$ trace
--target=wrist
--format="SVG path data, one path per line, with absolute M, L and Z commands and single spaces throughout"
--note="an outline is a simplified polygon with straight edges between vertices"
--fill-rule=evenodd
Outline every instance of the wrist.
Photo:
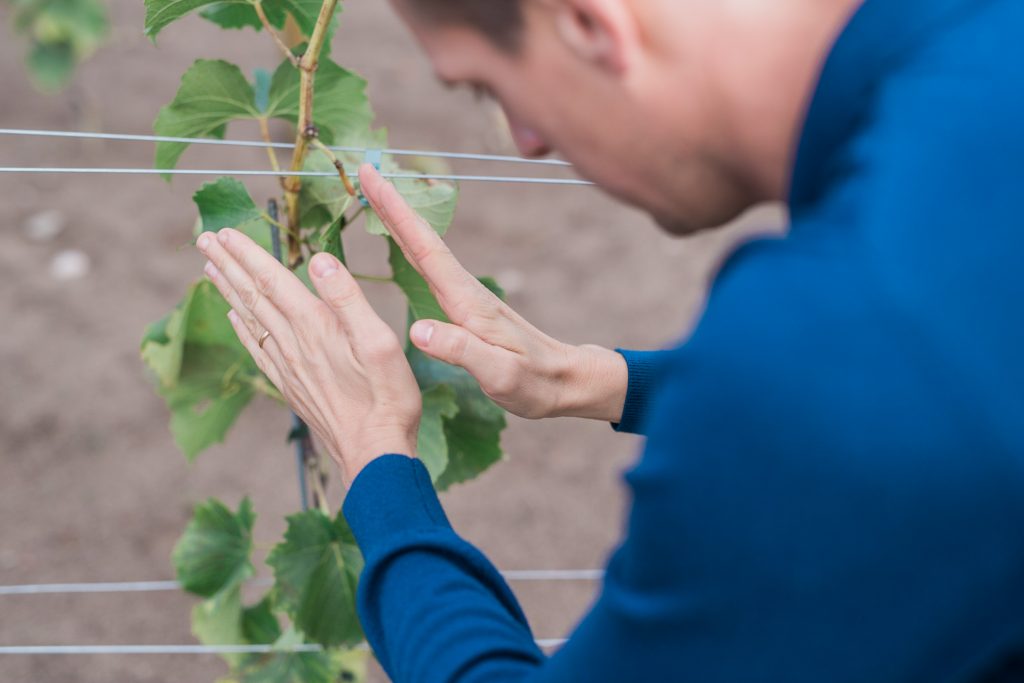
M 342 470 L 343 485 L 347 489 L 365 467 L 383 455 L 403 455 L 412 458 L 416 458 L 416 430 L 412 430 L 412 435 L 408 430 L 398 429 L 378 429 L 368 428 L 365 433 L 354 439 L 350 439 L 343 447 L 336 439 L 335 447 L 330 449 L 333 458 Z
M 585 418 L 615 423 L 621 420 L 625 403 L 628 384 L 628 368 L 624 358 L 617 352 L 595 345 L 571 346 L 567 355 L 569 366 L 567 370 L 561 404 L 557 416 Z

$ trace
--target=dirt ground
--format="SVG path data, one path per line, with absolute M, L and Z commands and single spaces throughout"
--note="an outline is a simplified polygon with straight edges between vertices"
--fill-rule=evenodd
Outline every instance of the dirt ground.
M 235 505 L 243 494 L 252 494 L 258 514 L 257 541 L 271 544 L 283 530 L 282 517 L 298 508 L 292 456 L 284 442 L 289 417 L 269 401 L 259 402 L 244 415 L 224 446 L 212 449 L 189 467 L 170 439 L 166 408 L 150 387 L 137 352 L 143 326 L 168 312 L 200 270 L 201 260 L 187 245 L 195 214 L 189 198 L 202 179 L 179 178 L 170 187 L 155 177 L 2 175 L 0 179 L 0 374 L 0 584 L 171 579 L 169 554 L 195 503 L 213 495 Z M 699 311 L 710 273 L 736 239 L 780 224 L 776 210 L 759 211 L 734 227 L 681 241 L 661 235 L 648 219 L 588 189 L 467 184 L 449 243 L 472 271 L 504 280 L 513 306 L 541 328 L 566 341 L 654 349 L 684 335 Z M 480 479 L 443 496 L 456 528 L 504 569 L 600 568 L 619 537 L 627 502 L 620 475 L 635 458 L 640 441 L 612 433 L 607 425 L 566 420 L 532 423 L 512 417 L 503 442 L 509 457 Z M 114 0 L 114 40 L 81 70 L 74 87 L 60 96 L 40 96 L 26 82 L 20 44 L 0 37 L 0 126 L 147 133 L 159 107 L 171 100 L 181 74 L 196 57 L 232 59 L 247 69 L 277 64 L 269 39 L 251 32 L 225 34 L 195 17 L 168 28 L 155 48 L 142 35 L 142 2 Z M 395 145 L 463 151 L 510 152 L 492 106 L 436 85 L 426 64 L 384 2 L 353 2 L 333 46 L 337 60 L 369 78 L 371 98 Z M 0 597 L 0 645 L 191 643 L 188 612 L 195 600 L 173 593 Z M 214 681 L 226 671 L 214 656 L 0 656 L 0 682 Z M 0 139 L 0 165 L 148 167 L 152 151 L 150 144 Z M 600 589 L 598 583 L 516 583 L 537 638 L 565 637 Z M 267 165 L 261 151 L 192 149 L 181 165 L 262 168 Z M 350 259 L 365 272 L 385 272 L 383 247 L 365 236 L 350 245 Z M 31 218 L 52 209 L 67 218 L 66 230 L 46 240 L 30 235 Z M 90 267 L 77 278 L 59 279 L 55 256 L 68 249 L 86 254 Z M 400 300 L 382 284 L 369 292 L 390 321 L 401 322 Z M 255 196 L 268 196 L 273 180 L 250 183 Z M 257 133 L 239 124 L 229 136 L 250 139 Z M 487 167 L 486 171 L 520 173 L 517 167 Z M 486 170 L 478 165 L 460 164 L 459 171 Z

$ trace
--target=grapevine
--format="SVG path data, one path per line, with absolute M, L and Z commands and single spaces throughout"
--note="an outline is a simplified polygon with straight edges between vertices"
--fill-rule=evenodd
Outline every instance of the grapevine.
M 388 241 L 390 279 L 408 300 L 409 319 L 447 319 L 425 282 L 409 264 L 374 212 L 360 201 L 358 188 L 347 175 L 365 159 L 355 152 L 333 152 L 333 146 L 381 149 L 387 146 L 386 132 L 373 127 L 374 115 L 365 94 L 366 82 L 331 60 L 330 48 L 341 10 L 337 0 L 146 0 L 146 33 L 154 40 L 163 29 L 194 10 L 225 29 L 249 28 L 268 34 L 282 56 L 273 72 L 257 68 L 249 79 L 239 67 L 225 61 L 199 59 L 188 69 L 172 102 L 159 111 L 153 129 L 158 136 L 224 138 L 229 124 L 255 120 L 269 146 L 271 120 L 283 120 L 294 126 L 294 144 L 287 166 L 281 163 L 272 147 L 266 149 L 273 170 L 331 172 L 324 177 L 283 176 L 279 195 L 257 202 L 241 182 L 225 176 L 201 187 L 193 197 L 199 216 L 195 234 L 233 226 L 273 253 L 276 236 L 282 236 L 285 264 L 310 288 L 306 264 L 313 253 L 329 252 L 345 263 L 344 236 L 357 224 Z M 288 437 L 303 442 L 314 505 L 287 518 L 286 534 L 266 558 L 275 583 L 259 600 L 246 604 L 241 587 L 257 573 L 252 559 L 254 510 L 247 498 L 234 509 L 215 499 L 199 504 L 173 552 L 173 564 L 184 589 L 202 599 L 192 611 L 194 635 L 206 645 L 275 645 L 270 655 L 226 654 L 232 680 L 244 682 L 319 683 L 360 678 L 363 637 L 355 610 L 355 591 L 363 560 L 342 514 L 332 513 L 325 494 L 326 468 L 301 422 Z M 194 282 L 176 308 L 146 330 L 140 352 L 171 412 L 171 434 L 190 462 L 210 446 L 224 441 L 232 425 L 258 395 L 284 404 L 284 400 L 238 341 L 226 316 L 229 306 L 207 279 Z M 503 457 L 499 440 L 506 417 L 465 371 L 430 359 L 407 342 L 406 353 L 422 391 L 423 415 L 416 450 L 439 490 L 472 478 Z M 455 185 L 411 177 L 396 178 L 396 188 L 436 231 L 444 235 L 453 218 L 457 196 Z M 164 141 L 156 146 L 156 168 L 173 169 L 189 145 Z M 379 158 L 383 171 L 402 170 L 389 155 Z M 324 649 L 312 652 L 296 646 L 318 644 Z M 481 280 L 500 296 L 494 280 Z M 296 46 L 285 36 L 301 34 Z M 285 209 L 279 220 L 275 208 L 278 202 Z
M 109 31 L 109 24 L 105 8 L 98 0 L 9 0 L 13 11 L 13 28 L 16 34 L 23 36 L 28 42 L 26 63 L 32 82 L 42 91 L 56 91 L 68 84 L 77 65 L 92 55 L 105 39 Z

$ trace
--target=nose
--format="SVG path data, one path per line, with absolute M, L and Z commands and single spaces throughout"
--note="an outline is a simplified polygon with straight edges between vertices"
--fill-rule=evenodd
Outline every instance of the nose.
M 518 149 L 523 156 L 530 158 L 543 157 L 551 154 L 552 149 L 548 143 L 543 139 L 539 133 L 532 128 L 515 120 L 511 117 L 508 117 L 508 122 L 513 139 Z

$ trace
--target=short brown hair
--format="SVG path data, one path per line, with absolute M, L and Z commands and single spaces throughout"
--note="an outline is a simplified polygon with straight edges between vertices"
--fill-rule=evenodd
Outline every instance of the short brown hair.
M 521 4 L 521 0 L 404 0 L 426 20 L 438 22 L 461 23 L 479 30 L 504 49 L 512 51 L 518 47 L 520 33 L 524 24 Z

